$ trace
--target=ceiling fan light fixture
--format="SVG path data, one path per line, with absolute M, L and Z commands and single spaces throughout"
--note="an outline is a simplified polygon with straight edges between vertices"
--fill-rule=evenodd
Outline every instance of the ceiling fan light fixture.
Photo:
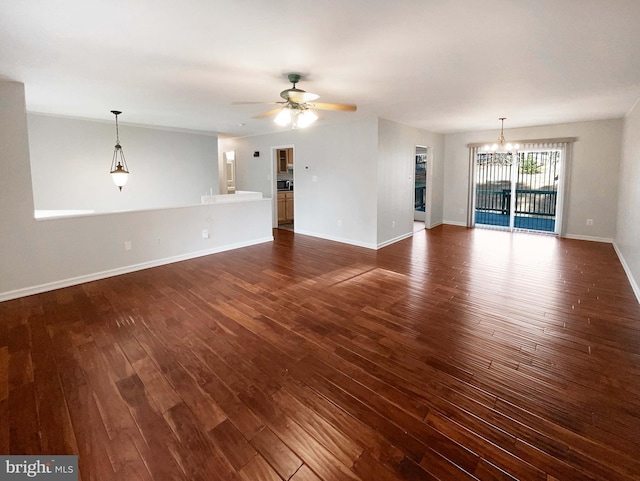
M 301 128 L 306 128 L 318 119 L 318 116 L 312 110 L 306 109 L 297 115 L 296 120 L 296 127 Z
M 296 105 L 288 105 L 281 110 L 274 119 L 275 123 L 282 126 L 286 126 L 291 125 L 291 129 L 302 128 L 306 128 L 317 120 L 318 116 L 312 110 Z
M 274 119 L 274 122 L 279 125 L 284 126 L 288 125 L 290 124 L 292 120 L 292 116 L 291 109 L 287 107 L 285 107 L 280 111 Z
M 288 80 L 293 83 L 291 88 L 283 90 L 280 95 L 284 101 L 274 102 L 273 103 L 280 106 L 257 116 L 253 118 L 261 119 L 275 115 L 274 122 L 278 125 L 283 126 L 287 126 L 291 125 L 291 129 L 302 128 L 306 128 L 315 122 L 319 118 L 314 110 L 323 110 L 353 112 L 357 110 L 357 106 L 352 104 L 333 103 L 321 102 L 315 102 L 319 95 L 296 88 L 296 84 L 300 81 L 300 74 L 288 74 Z M 261 102 L 235 102 L 240 104 L 245 103 L 263 103 Z

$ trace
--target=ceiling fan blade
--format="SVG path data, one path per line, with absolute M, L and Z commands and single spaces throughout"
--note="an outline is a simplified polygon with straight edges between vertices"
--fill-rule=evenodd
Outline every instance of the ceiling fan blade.
M 278 108 L 276 108 L 263 113 L 255 116 L 252 118 L 257 119 L 261 119 L 266 118 L 275 114 L 281 111 L 282 109 L 282 107 Z
M 319 102 L 308 102 L 309 107 L 321 110 L 325 110 L 348 111 L 356 111 L 358 106 L 351 104 L 329 103 Z

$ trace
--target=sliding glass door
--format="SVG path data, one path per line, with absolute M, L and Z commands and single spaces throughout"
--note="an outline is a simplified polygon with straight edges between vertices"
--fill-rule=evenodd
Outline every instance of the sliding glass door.
M 518 229 L 555 233 L 560 233 L 560 228 L 558 220 L 559 192 L 562 174 L 562 150 L 525 150 L 513 153 L 475 152 L 474 224 L 511 230 Z
M 475 180 L 475 224 L 486 225 L 509 228 L 511 224 L 510 197 L 513 186 L 513 168 L 514 154 L 508 154 L 484 153 L 477 153 L 476 159 Z

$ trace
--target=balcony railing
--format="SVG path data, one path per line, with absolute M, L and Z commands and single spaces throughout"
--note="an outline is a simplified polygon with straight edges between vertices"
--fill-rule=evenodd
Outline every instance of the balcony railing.
M 515 215 L 530 215 L 550 217 L 555 217 L 556 213 L 556 207 L 557 191 L 552 190 L 516 189 L 516 198 Z M 476 195 L 476 210 L 484 212 L 494 212 L 502 214 L 509 215 L 511 206 L 511 189 L 502 189 L 500 190 L 477 190 Z

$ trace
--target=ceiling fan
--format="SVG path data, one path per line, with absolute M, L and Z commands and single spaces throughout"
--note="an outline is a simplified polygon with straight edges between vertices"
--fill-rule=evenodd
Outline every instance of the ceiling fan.
M 312 109 L 323 110 L 346 111 L 356 111 L 357 105 L 350 104 L 315 102 L 320 96 L 295 87 L 301 78 L 300 74 L 292 73 L 288 75 L 288 79 L 292 84 L 291 88 L 283 90 L 280 94 L 284 101 L 266 103 L 279 105 L 279 107 L 254 117 L 260 119 L 275 115 L 274 122 L 282 126 L 291 125 L 293 129 L 306 127 L 317 120 L 318 117 Z M 240 103 L 265 103 L 263 102 L 237 102 Z

